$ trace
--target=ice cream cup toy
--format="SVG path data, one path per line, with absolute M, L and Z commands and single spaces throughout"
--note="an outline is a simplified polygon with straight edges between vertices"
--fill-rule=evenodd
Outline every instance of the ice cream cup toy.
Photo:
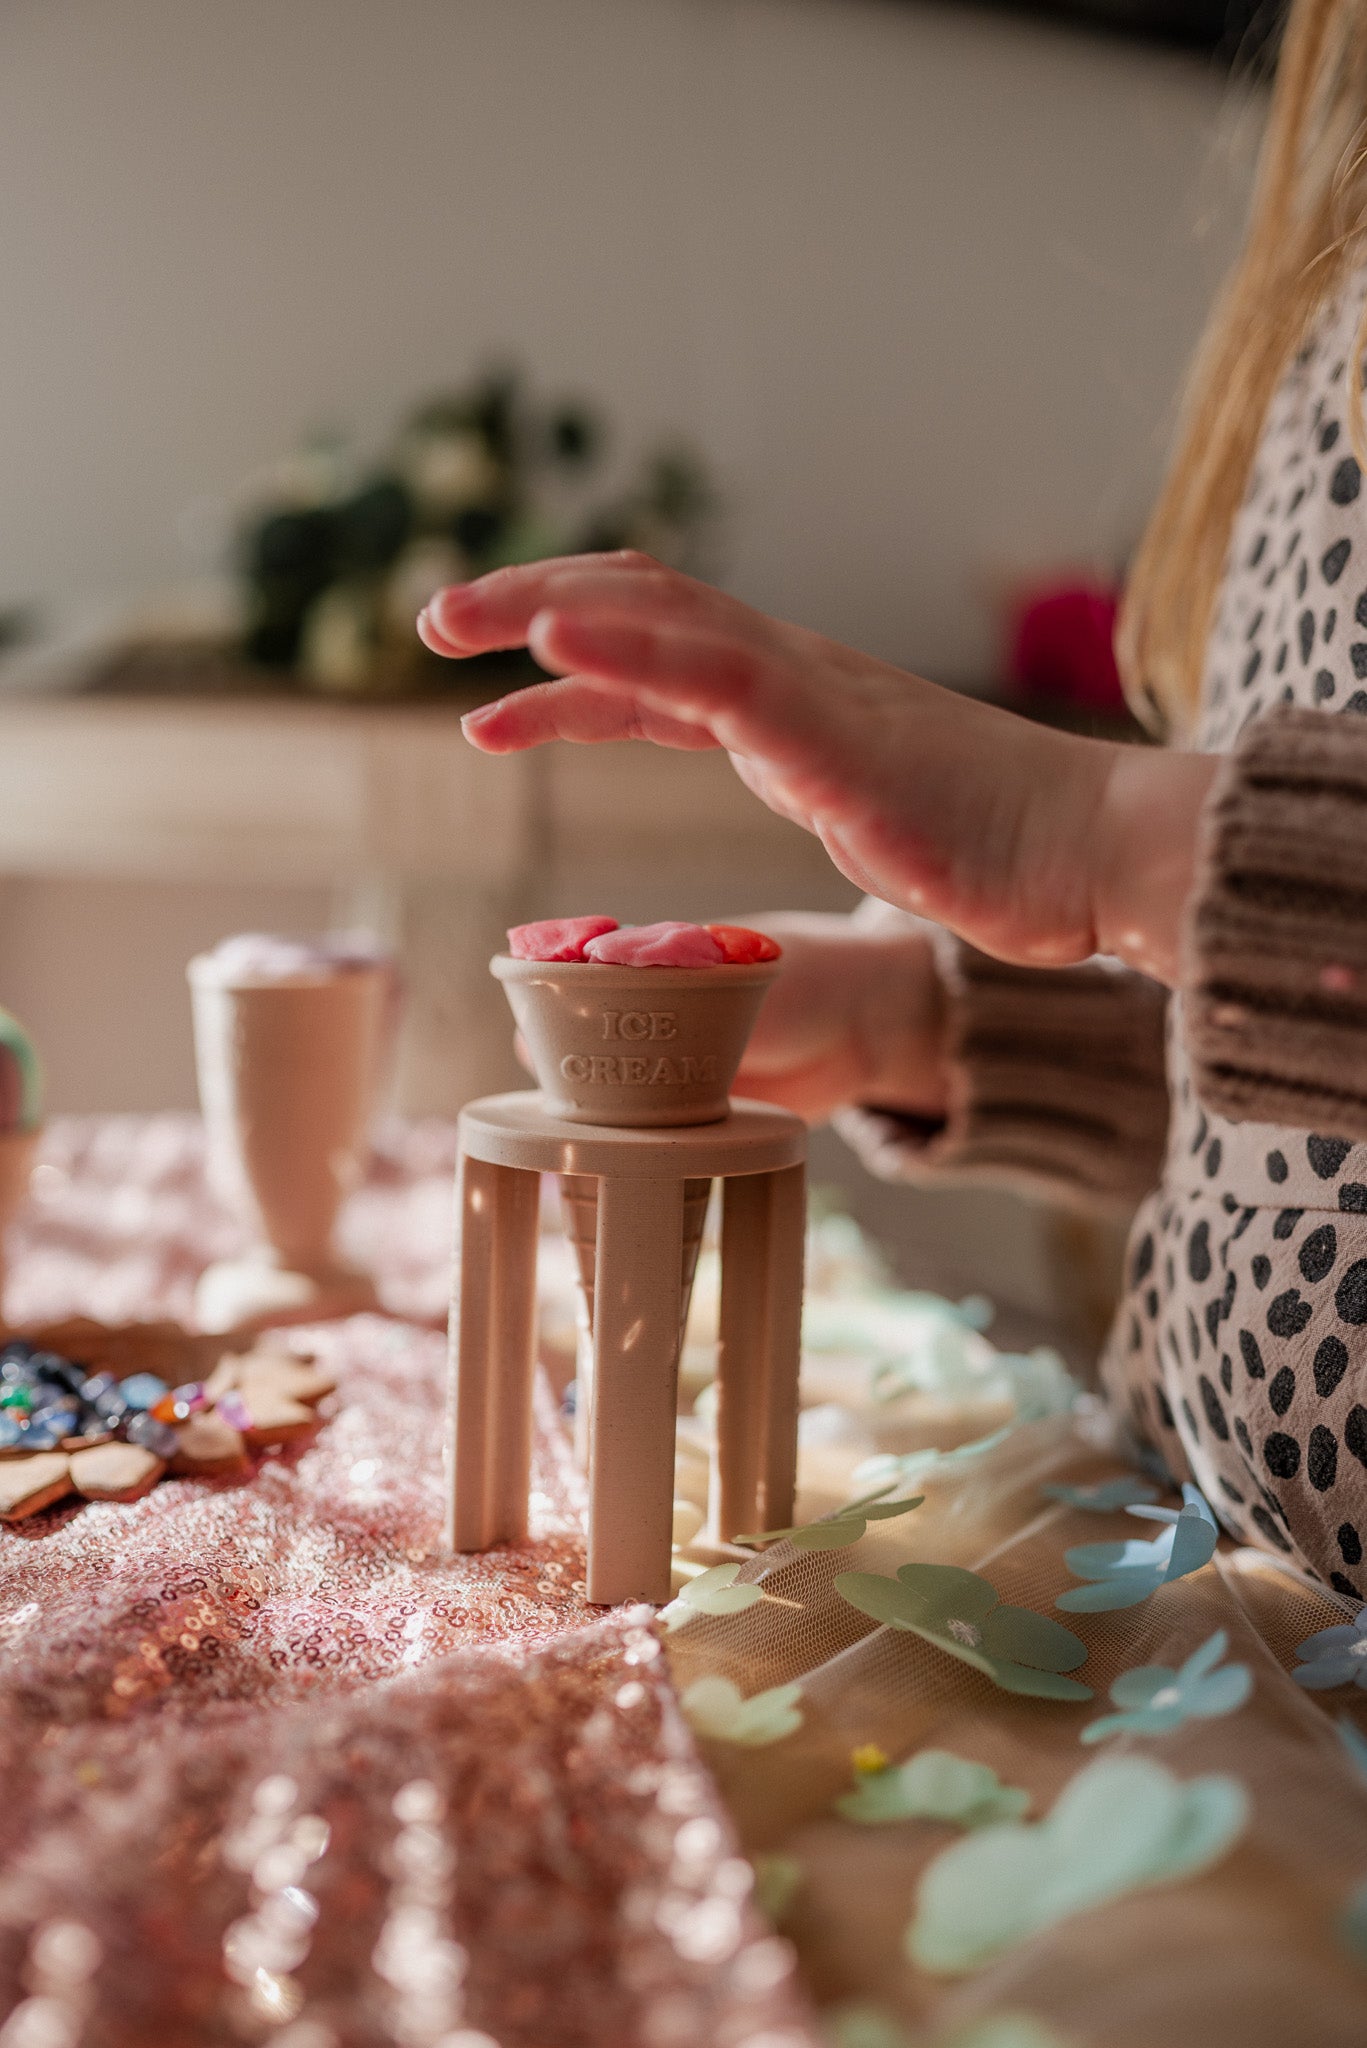
M 496 956 L 490 969 L 502 984 L 526 1046 L 548 1113 L 569 1122 L 621 1128 L 665 1128 L 721 1121 L 729 1114 L 728 1092 L 765 995 L 779 970 L 778 959 L 729 960 L 715 940 L 710 958 L 699 941 L 710 936 L 704 927 L 643 927 L 593 938 L 580 959 Z M 666 964 L 690 953 L 708 964 Z

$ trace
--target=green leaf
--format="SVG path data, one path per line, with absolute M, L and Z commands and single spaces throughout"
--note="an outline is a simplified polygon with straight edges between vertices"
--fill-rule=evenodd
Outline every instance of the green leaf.
M 906 1935 L 907 1954 L 922 1968 L 940 1974 L 963 1974 L 990 1962 L 1033 1935 L 1073 1915 L 1142 1888 L 1190 1876 L 1216 1862 L 1236 1840 L 1248 1820 L 1248 1797 L 1236 1780 L 1217 1775 L 1184 1782 L 1144 1758 L 1100 1758 L 1079 1771 L 1041 1822 L 1005 1824 L 966 1837 L 941 1853 L 923 1873 L 915 1918 Z
M 732 1562 L 715 1566 L 686 1582 L 674 1600 L 661 1610 L 661 1619 L 671 1632 L 699 1614 L 727 1616 L 745 1611 L 764 1597 L 761 1586 L 755 1583 L 735 1584 L 741 1566 Z
M 880 1574 L 861 1572 L 847 1572 L 838 1575 L 834 1582 L 836 1592 L 853 1607 L 881 1623 L 918 1629 L 924 1622 L 924 1604 L 894 1579 Z
M 982 1625 L 984 1648 L 991 1657 L 1028 1665 L 1043 1671 L 1059 1673 L 1072 1671 L 1085 1663 L 1088 1655 L 1087 1646 L 1070 1630 L 1047 1617 L 1025 1608 L 1002 1604 L 989 1614 Z
M 1094 1696 L 1093 1689 L 1080 1682 L 1048 1670 L 1038 1670 L 1024 1665 L 992 1660 L 989 1669 L 997 1684 L 1004 1690 L 1018 1695 L 1064 1701 L 1090 1701 Z
M 962 1567 L 933 1563 L 909 1563 L 899 1568 L 896 1579 L 911 1595 L 921 1601 L 931 1626 L 951 1618 L 979 1625 L 999 1603 L 999 1596 L 989 1582 L 975 1573 Z
M 687 1718 L 699 1734 L 745 1746 L 761 1746 L 777 1741 L 801 1726 L 803 1717 L 797 1705 L 802 1689 L 799 1682 L 775 1687 L 746 1699 L 731 1681 L 718 1675 L 706 1675 L 696 1680 L 681 1694 L 680 1703 Z
M 1003 1786 L 991 1768 L 944 1751 L 924 1750 L 901 1765 L 863 1778 L 854 1791 L 836 1800 L 836 1810 L 847 1819 L 870 1825 L 918 1818 L 953 1823 L 968 1827 L 1017 1818 L 1029 1806 L 1029 1794 L 1021 1789 Z
M 897 1483 L 895 1479 L 868 1495 L 847 1504 L 830 1517 L 805 1525 L 798 1525 L 766 1532 L 737 1535 L 731 1540 L 738 1545 L 756 1548 L 787 1539 L 798 1549 L 823 1550 L 844 1547 L 864 1537 L 867 1521 L 890 1519 L 903 1515 L 922 1504 L 924 1496 L 889 1502 L 882 1498 Z

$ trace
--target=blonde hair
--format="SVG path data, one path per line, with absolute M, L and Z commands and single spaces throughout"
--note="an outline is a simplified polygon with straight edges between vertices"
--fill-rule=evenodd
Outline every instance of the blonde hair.
M 1117 652 L 1129 699 L 1144 722 L 1180 731 L 1194 713 L 1233 521 L 1244 497 L 1269 404 L 1314 315 L 1340 282 L 1367 229 L 1367 0 L 1296 0 L 1285 31 L 1244 249 L 1223 293 L 1194 364 L 1172 463 L 1133 566 L 1117 635 Z M 1361 377 L 1350 375 L 1350 435 L 1359 460 L 1367 469 Z M 1366 316 L 1353 349 L 1355 366 L 1367 344 Z

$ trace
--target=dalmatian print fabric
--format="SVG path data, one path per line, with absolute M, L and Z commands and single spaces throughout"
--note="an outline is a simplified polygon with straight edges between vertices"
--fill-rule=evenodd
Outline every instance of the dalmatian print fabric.
M 1127 1295 L 1103 1364 L 1103 1377 L 1134 1434 L 1177 1478 L 1194 1478 L 1234 1537 L 1281 1553 L 1356 1601 L 1367 1596 L 1367 1148 L 1333 1134 L 1225 1121 L 1203 1111 L 1184 1061 L 1179 998 L 1171 1008 L 1169 1051 L 1173 1120 L 1164 1181 L 1136 1218 L 1130 1241 Z M 1294 362 L 1275 399 L 1246 500 L 1236 522 L 1210 649 L 1195 747 L 1226 752 L 1248 723 L 1281 702 L 1320 709 L 1326 717 L 1367 714 L 1367 496 L 1348 433 L 1349 383 L 1367 286 L 1366 272 L 1324 315 L 1315 336 Z

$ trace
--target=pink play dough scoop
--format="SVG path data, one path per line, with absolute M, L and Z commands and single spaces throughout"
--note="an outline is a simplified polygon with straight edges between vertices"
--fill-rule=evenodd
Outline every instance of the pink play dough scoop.
M 722 964 L 726 958 L 723 949 L 705 928 L 690 923 L 668 922 L 622 928 L 591 940 L 584 950 L 584 959 L 606 965 L 644 967 L 694 968 Z
M 510 955 L 515 958 L 546 962 L 579 962 L 584 960 L 587 942 L 617 931 L 617 920 L 606 916 L 582 916 L 575 918 L 542 920 L 509 929 L 507 934 Z

